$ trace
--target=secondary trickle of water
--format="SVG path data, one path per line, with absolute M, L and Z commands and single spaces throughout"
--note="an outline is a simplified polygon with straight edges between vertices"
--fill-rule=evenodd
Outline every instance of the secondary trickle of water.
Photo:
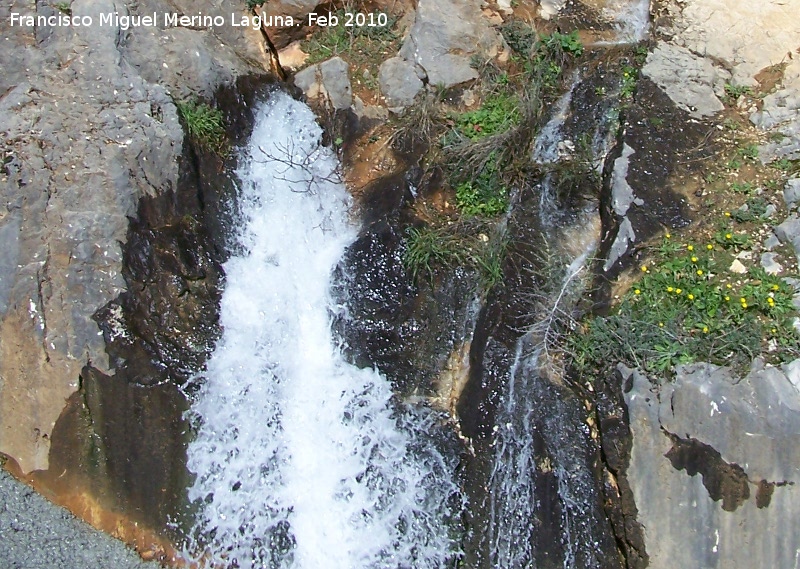
M 187 549 L 228 567 L 331 569 L 442 567 L 456 552 L 452 523 L 463 503 L 451 476 L 453 464 L 435 446 L 428 432 L 438 427 L 431 413 L 395 405 L 389 383 L 377 371 L 356 368 L 345 361 L 331 333 L 331 313 L 337 310 L 329 293 L 331 272 L 357 231 L 349 219 L 350 197 L 336 176 L 337 158 L 320 145 L 321 131 L 308 107 L 277 93 L 259 112 L 241 172 L 241 227 L 238 237 L 242 252 L 225 263 L 226 286 L 221 303 L 222 338 L 208 364 L 191 411 L 198 432 L 188 451 L 188 466 L 197 476 L 188 496 L 200 504 L 194 535 Z
M 614 43 L 622 44 L 627 43 L 636 43 L 646 39 L 650 24 L 650 0 L 610 0 L 603 11 L 612 17 L 615 23 L 616 33 L 616 39 Z

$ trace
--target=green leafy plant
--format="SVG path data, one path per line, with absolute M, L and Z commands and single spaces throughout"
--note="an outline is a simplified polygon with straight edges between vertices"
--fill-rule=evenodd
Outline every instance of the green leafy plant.
M 475 178 L 457 183 L 455 187 L 456 197 L 456 205 L 463 214 L 470 216 L 478 216 L 493 217 L 505 212 L 508 207 L 509 193 L 499 174 L 499 168 L 496 157 L 492 155 Z
M 737 152 L 742 158 L 750 160 L 756 160 L 759 154 L 758 144 L 750 144 L 738 149 Z
M 54 5 L 56 9 L 65 14 L 70 15 L 72 14 L 71 6 L 70 2 L 63 1 L 61 2 L 56 2 Z
M 489 95 L 479 109 L 458 115 L 455 118 L 458 129 L 463 135 L 472 140 L 476 140 L 508 130 L 512 126 L 519 124 L 520 118 L 519 103 L 515 97 L 505 92 Z
M 638 69 L 629 65 L 624 65 L 622 68 L 622 78 L 620 92 L 620 97 L 623 99 L 631 99 L 635 93 L 638 76 Z
M 740 223 L 751 222 L 759 220 L 766 213 L 768 203 L 764 198 L 758 197 L 748 199 L 744 208 L 744 206 L 735 210 L 731 213 L 731 217 L 736 221 Z
M 724 87 L 726 98 L 730 104 L 731 103 L 734 102 L 744 95 L 752 95 L 752 90 L 750 87 L 746 86 L 735 85 L 731 83 L 726 83 Z
M 542 36 L 542 40 L 549 49 L 559 48 L 564 52 L 576 57 L 583 55 L 584 47 L 578 36 L 578 32 L 574 31 L 566 34 L 556 31 L 548 36 Z
M 747 195 L 751 195 L 755 190 L 755 186 L 750 182 L 735 182 L 730 184 L 730 188 L 734 193 L 738 193 Z
M 203 148 L 218 154 L 224 154 L 226 147 L 225 127 L 222 112 L 204 103 L 200 103 L 194 99 L 176 102 L 177 109 L 184 121 L 189 137 L 197 144 Z

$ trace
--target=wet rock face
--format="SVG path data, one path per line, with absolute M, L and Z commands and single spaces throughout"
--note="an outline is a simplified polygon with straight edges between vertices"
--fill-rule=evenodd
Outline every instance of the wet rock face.
M 348 249 L 337 271 L 335 292 L 344 306 L 344 315 L 336 320 L 336 330 L 346 342 L 345 351 L 356 364 L 363 367 L 375 366 L 393 382 L 396 391 L 403 395 L 434 395 L 434 381 L 442 371 L 452 350 L 466 336 L 465 323 L 474 286 L 471 276 L 459 272 L 438 274 L 433 285 L 426 282 L 415 283 L 402 261 L 405 245 L 406 230 L 414 221 L 413 215 L 403 209 L 411 198 L 407 180 L 401 175 L 376 182 L 365 194 L 362 206 L 365 224 L 359 237 Z
M 660 386 L 635 371 L 621 369 L 622 380 L 628 382 L 625 399 L 629 412 L 633 443 L 627 479 L 634 494 L 652 567 L 697 566 L 742 569 L 755 566 L 792 567 L 800 545 L 796 533 L 786 530 L 794 525 L 800 504 L 797 488 L 800 459 L 796 438 L 799 426 L 800 393 L 780 368 L 756 366 L 745 378 L 734 378 L 727 369 L 704 364 L 679 367 L 674 382 Z
M 179 537 L 179 527 L 188 515 L 185 492 L 189 479 L 185 454 L 190 428 L 184 417 L 191 376 L 201 370 L 219 335 L 218 315 L 223 277 L 221 262 L 228 256 L 235 183 L 229 174 L 236 166 L 232 154 L 226 161 L 200 148 L 189 148 L 180 161 L 181 175 L 176 190 L 141 199 L 136 217 L 131 219 L 123 250 L 122 272 L 127 289 L 92 315 L 103 334 L 112 373 L 106 373 L 90 364 L 81 369 L 79 390 L 70 398 L 54 429 L 50 469 L 36 474 L 35 482 L 69 499 L 70 493 L 87 492 L 100 506 L 123 514 L 130 520 L 173 538 Z M 230 140 L 247 139 L 255 101 L 267 96 L 272 85 L 263 77 L 243 77 L 236 85 L 218 91 L 217 99 L 230 124 Z

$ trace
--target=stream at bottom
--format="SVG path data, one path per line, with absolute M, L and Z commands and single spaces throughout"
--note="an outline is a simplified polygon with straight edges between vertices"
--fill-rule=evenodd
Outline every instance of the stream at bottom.
M 222 335 L 192 398 L 191 417 L 196 433 L 188 449 L 188 467 L 196 476 L 188 495 L 198 508 L 195 526 L 186 548 L 187 556 L 224 567 L 321 569 L 404 568 L 426 569 L 451 566 L 458 554 L 464 501 L 454 477 L 458 453 L 447 444 L 449 430 L 431 410 L 397 403 L 387 380 L 376 371 L 349 365 L 331 331 L 331 318 L 342 311 L 330 297 L 331 273 L 358 230 L 350 217 L 351 199 L 337 176 L 337 158 L 320 144 L 321 131 L 308 107 L 278 92 L 261 107 L 238 176 L 241 182 L 238 251 L 225 265 L 226 282 L 221 303 Z

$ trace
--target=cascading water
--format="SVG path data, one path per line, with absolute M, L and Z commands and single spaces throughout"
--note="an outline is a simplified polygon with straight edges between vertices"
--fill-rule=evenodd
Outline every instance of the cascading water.
M 242 182 L 239 244 L 242 250 L 225 264 L 226 284 L 221 303 L 223 335 L 209 361 L 191 409 L 197 435 L 188 448 L 188 468 L 197 475 L 188 497 L 200 506 L 193 535 L 187 548 L 192 556 L 230 567 L 325 569 L 396 568 L 436 568 L 445 566 L 457 553 L 457 521 L 463 501 L 452 479 L 453 466 L 446 452 L 439 452 L 430 431 L 437 428 L 436 418 L 424 410 L 396 405 L 388 381 L 374 370 L 356 368 L 345 361 L 331 333 L 331 316 L 336 310 L 329 292 L 331 272 L 357 233 L 349 218 L 351 200 L 337 177 L 336 156 L 320 145 L 321 131 L 308 107 L 279 92 L 260 109 L 239 177 Z

